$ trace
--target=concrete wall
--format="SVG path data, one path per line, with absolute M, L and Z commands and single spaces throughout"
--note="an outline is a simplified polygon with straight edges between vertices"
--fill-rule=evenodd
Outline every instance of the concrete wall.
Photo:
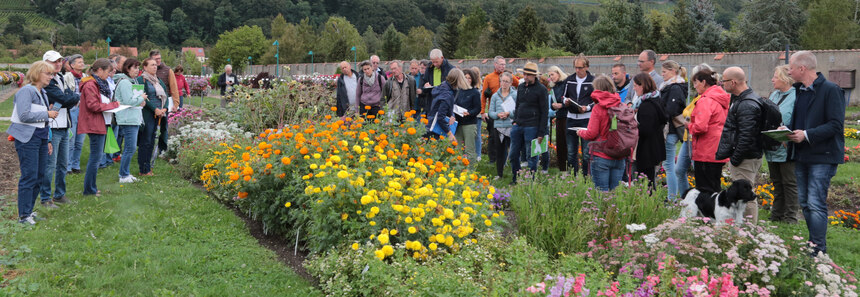
M 751 87 L 762 96 L 767 96 L 773 89 L 770 80 L 773 74 L 773 70 L 776 66 L 785 64 L 784 52 L 746 52 L 742 53 L 714 53 L 672 54 L 658 55 L 658 72 L 660 61 L 665 60 L 675 60 L 691 71 L 694 66 L 703 63 L 707 63 L 719 71 L 731 66 L 737 66 L 744 69 Z M 854 50 L 836 50 L 814 51 L 818 60 L 818 70 L 829 78 L 831 70 L 853 70 L 860 72 L 860 48 Z M 590 64 L 590 71 L 595 74 L 610 74 L 611 66 L 617 63 L 624 63 L 630 73 L 638 70 L 636 63 L 637 55 L 614 55 L 610 56 L 589 56 Z M 282 76 L 289 74 L 295 75 L 316 73 L 323 74 L 335 74 L 337 67 L 337 63 L 317 63 L 313 64 L 281 64 L 282 68 L 281 72 Z M 557 65 L 569 74 L 573 73 L 572 57 L 555 57 L 542 59 L 509 59 L 508 68 L 512 70 L 518 68 L 522 68 L 527 61 L 537 62 L 543 72 L 551 65 Z M 469 60 L 456 60 L 448 60 L 452 65 L 463 68 L 476 66 L 481 69 L 483 74 L 493 70 L 493 64 L 492 59 Z M 859 92 L 855 91 L 860 85 L 860 74 L 855 72 L 854 89 L 846 89 L 846 97 L 852 105 L 860 105 Z M 252 73 L 267 71 L 274 75 L 276 69 L 275 65 L 253 65 Z M 291 71 L 286 71 L 283 66 L 288 66 Z

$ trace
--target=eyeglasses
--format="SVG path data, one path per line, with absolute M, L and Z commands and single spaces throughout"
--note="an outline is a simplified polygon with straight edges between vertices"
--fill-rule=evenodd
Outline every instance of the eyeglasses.
M 585 69 L 588 67 L 575 67 L 575 69 L 580 70 Z
M 734 81 L 730 79 L 728 80 L 721 80 L 722 83 L 732 82 Z

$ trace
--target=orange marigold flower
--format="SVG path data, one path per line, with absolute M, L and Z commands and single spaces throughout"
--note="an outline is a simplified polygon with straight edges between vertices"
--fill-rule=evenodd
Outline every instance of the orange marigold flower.
M 334 107 L 334 106 L 329 109 L 332 111 L 337 111 L 337 107 Z
M 416 134 L 417 132 L 415 128 L 414 128 L 411 127 L 407 129 L 407 134 L 412 135 Z
M 381 110 L 377 113 L 380 115 L 384 115 L 385 114 L 384 110 Z
M 285 165 L 289 165 L 291 163 L 291 159 L 288 157 L 283 157 L 281 160 L 281 162 Z
M 238 195 L 237 193 L 238 198 L 243 199 L 247 197 L 248 197 L 248 193 L 246 192 L 238 192 Z
M 242 160 L 247 162 L 248 161 L 250 160 L 250 154 L 246 152 L 242 154 Z
M 307 148 L 306 147 L 302 147 L 300 150 L 300 154 L 305 155 L 309 152 Z

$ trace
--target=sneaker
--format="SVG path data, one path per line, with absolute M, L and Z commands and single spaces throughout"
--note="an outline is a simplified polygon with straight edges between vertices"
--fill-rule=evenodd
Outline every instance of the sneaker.
M 64 196 L 63 196 L 58 199 L 59 198 L 55 198 L 54 197 L 53 202 L 61 204 L 65 204 L 70 202 L 70 200 Z
M 481 156 L 477 156 L 476 158 L 479 163 L 482 159 Z
M 54 204 L 54 202 L 50 201 L 45 201 L 41 202 L 41 205 L 44 207 L 52 209 L 56 209 L 59 208 L 58 206 Z
M 81 173 L 81 170 L 79 169 L 72 169 L 71 172 L 73 174 L 77 174 Z
M 137 179 L 131 175 L 125 177 L 121 177 L 119 180 L 119 183 L 133 183 L 137 181 Z
M 38 217 L 36 212 L 32 212 L 30 216 L 29 217 L 33 219 L 35 221 L 41 221 L 45 219 L 43 218 Z
M 35 225 L 36 223 L 36 222 L 32 216 L 28 216 L 28 217 L 19 220 L 19 223 L 24 224 Z
M 118 156 L 112 159 L 114 162 L 119 163 L 121 160 L 121 156 L 122 155 Z

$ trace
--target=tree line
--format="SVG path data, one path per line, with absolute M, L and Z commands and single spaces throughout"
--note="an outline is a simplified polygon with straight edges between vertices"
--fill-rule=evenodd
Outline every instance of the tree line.
M 36 53 L 43 48 L 104 42 L 104 37 L 111 36 L 111 45 L 137 46 L 140 51 L 155 48 L 212 47 L 208 54 L 216 66 L 232 63 L 265 63 L 276 63 L 275 54 L 279 54 L 281 63 L 311 62 L 312 56 L 315 62 L 363 59 L 374 53 L 386 60 L 395 59 L 425 58 L 430 49 L 440 47 L 448 58 L 482 58 L 496 56 L 542 57 L 577 54 L 620 54 L 637 53 L 646 48 L 671 53 L 737 51 L 781 50 L 789 43 L 793 49 L 835 49 L 860 47 L 860 0 L 723 0 L 674 0 L 663 9 L 654 2 L 638 0 L 599 0 L 600 6 L 584 4 L 598 0 L 557 1 L 553 0 L 515 1 L 394 0 L 320 1 L 271 0 L 252 0 L 239 2 L 224 0 L 135 0 L 111 2 L 104 0 L 34 0 L 40 12 L 56 19 L 64 24 L 47 36 L 29 33 L 19 22 L 8 22 L 0 39 L 0 46 Z M 276 39 L 280 45 L 279 49 L 271 45 Z M 1 60 L 8 54 L 4 49 L 0 55 Z

